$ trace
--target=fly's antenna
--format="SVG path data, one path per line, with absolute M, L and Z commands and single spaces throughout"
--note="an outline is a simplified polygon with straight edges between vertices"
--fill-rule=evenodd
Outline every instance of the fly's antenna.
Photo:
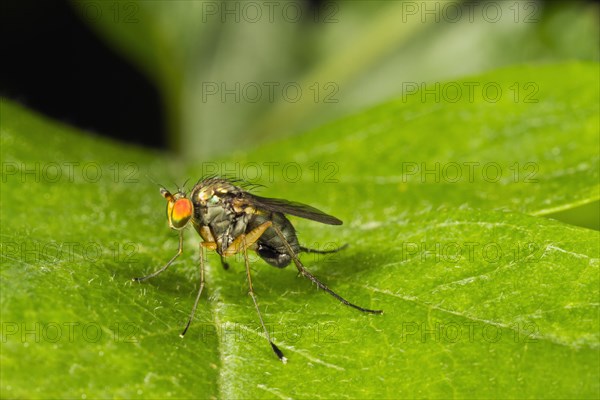
M 176 186 L 179 193 L 185 193 L 185 187 L 189 180 L 189 177 L 183 184 L 181 187 L 175 183 L 173 184 Z
M 164 187 L 164 185 L 159 184 L 156 180 L 152 178 L 152 176 L 147 173 L 146 174 L 146 178 L 152 182 L 153 183 L 160 187 L 162 190 Z

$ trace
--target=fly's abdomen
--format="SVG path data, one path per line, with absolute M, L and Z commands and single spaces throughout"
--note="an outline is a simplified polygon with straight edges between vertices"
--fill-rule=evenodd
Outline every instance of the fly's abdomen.
M 286 246 L 273 228 L 269 227 L 257 241 L 257 252 L 261 258 L 271 265 L 280 268 L 286 267 L 293 260 L 288 251 Z M 247 226 L 246 233 L 267 221 L 271 220 L 273 224 L 278 227 L 296 255 L 300 251 L 300 247 L 298 241 L 294 228 L 288 219 L 281 213 L 271 213 L 266 215 L 262 215 L 254 214 Z

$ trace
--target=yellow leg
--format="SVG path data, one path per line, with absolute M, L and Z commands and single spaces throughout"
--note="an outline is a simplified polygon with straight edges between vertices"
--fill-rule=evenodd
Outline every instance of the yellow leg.
M 200 284 L 196 299 L 189 318 L 187 323 L 184 329 L 180 335 L 181 338 L 183 338 L 191 324 L 195 314 L 205 283 L 204 276 L 204 249 L 208 246 L 204 246 L 204 243 L 201 243 L 199 247 L 200 249 Z
M 256 242 L 268 228 L 272 226 L 272 221 L 267 221 L 246 234 L 239 235 L 229 246 L 223 253 L 225 257 L 234 255 L 241 251 L 245 251 L 249 248 L 256 243 Z
M 183 250 L 183 231 L 182 229 L 179 233 L 179 245 L 177 253 L 175 254 L 167 264 L 158 270 L 146 276 L 133 278 L 133 281 L 141 282 L 160 274 L 161 273 L 167 269 L 175 260 L 177 258 L 182 254 Z
M 251 297 L 255 306 L 261 325 L 263 328 L 266 338 L 269 342 L 273 350 L 277 356 L 284 364 L 287 363 L 287 359 L 284 355 L 282 351 L 278 348 L 271 339 L 268 331 L 265 325 L 259 308 L 257 299 L 253 288 L 251 276 L 250 271 L 250 266 L 247 251 L 248 246 L 244 245 L 242 249 L 244 256 L 246 270 L 249 288 L 249 294 Z M 270 227 L 270 220 L 268 223 Z M 260 226 L 268 224 L 266 223 Z M 244 240 L 242 238 L 242 243 Z M 251 233 L 255 231 L 253 230 Z
M 200 245 L 204 248 L 208 249 L 209 250 L 213 250 L 213 251 L 217 249 L 217 243 L 213 242 L 201 242 Z

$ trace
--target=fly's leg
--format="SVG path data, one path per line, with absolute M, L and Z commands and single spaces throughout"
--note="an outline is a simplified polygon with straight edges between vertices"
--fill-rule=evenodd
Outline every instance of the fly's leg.
M 260 237 L 268 228 L 272 226 L 272 221 L 267 221 L 246 234 L 242 234 L 235 239 L 224 252 L 222 256 L 230 256 L 242 251 L 244 255 L 247 276 L 249 288 L 249 295 L 251 296 L 266 338 L 277 356 L 283 363 L 287 363 L 287 358 L 284 356 L 282 351 L 274 344 L 266 327 L 264 321 L 260 312 L 257 299 L 253 289 L 252 281 L 250 271 L 250 265 L 247 252 L 247 249 L 254 245 Z
M 268 228 L 272 226 L 272 221 L 268 221 L 255 228 L 251 231 L 245 234 L 238 236 L 228 247 L 223 253 L 223 256 L 231 256 L 236 254 L 241 251 L 245 250 L 255 244 L 256 242 Z
M 182 254 L 183 250 L 183 231 L 179 231 L 179 247 L 177 252 L 171 259 L 167 264 L 158 270 L 146 276 L 133 278 L 132 280 L 137 282 L 141 282 L 158 275 L 164 271 Z
M 281 239 L 294 262 L 301 275 L 309 279 L 313 282 L 320 288 L 324 290 L 337 299 L 342 303 L 346 305 L 367 313 L 379 314 L 383 313 L 383 310 L 373 310 L 364 308 L 354 304 L 348 301 L 333 291 L 320 281 L 311 273 L 304 267 L 295 253 L 281 231 L 277 226 L 273 225 L 273 228 L 279 237 Z
M 220 256 L 220 258 L 221 264 L 224 270 L 228 270 L 229 268 L 229 263 L 227 262 L 226 261 L 223 256 Z
M 205 247 L 211 248 L 213 243 L 200 242 L 200 285 L 198 293 L 188 321 L 184 329 L 180 335 L 181 338 L 183 338 L 187 331 L 194 317 L 196 309 L 204 287 L 205 282 L 204 279 L 204 251 Z
M 249 288 L 249 294 L 254 302 L 255 308 L 259 317 L 260 322 L 265 334 L 265 336 L 277 356 L 284 364 L 287 363 L 287 359 L 279 348 L 275 345 L 271 339 L 268 331 L 265 325 L 261 314 L 259 308 L 256 296 L 254 292 L 251 278 L 250 269 L 249 258 L 248 260 L 247 248 L 252 244 L 246 244 L 244 235 L 240 235 L 243 246 L 242 245 L 243 250 L 245 263 L 248 282 Z M 270 226 L 270 220 L 269 223 Z

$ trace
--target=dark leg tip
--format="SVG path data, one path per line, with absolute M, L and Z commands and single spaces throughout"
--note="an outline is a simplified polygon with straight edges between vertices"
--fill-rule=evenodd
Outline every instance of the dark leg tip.
M 383 314 L 383 310 L 376 310 L 366 309 L 362 308 L 361 311 L 372 314 Z
M 222 255 L 220 258 L 222 266 L 224 270 L 228 270 L 229 268 L 229 263 L 225 261 L 224 257 Z
M 282 351 L 272 342 L 270 342 L 271 345 L 273 350 L 281 361 L 285 364 L 287 363 L 287 359 L 284 355 Z

